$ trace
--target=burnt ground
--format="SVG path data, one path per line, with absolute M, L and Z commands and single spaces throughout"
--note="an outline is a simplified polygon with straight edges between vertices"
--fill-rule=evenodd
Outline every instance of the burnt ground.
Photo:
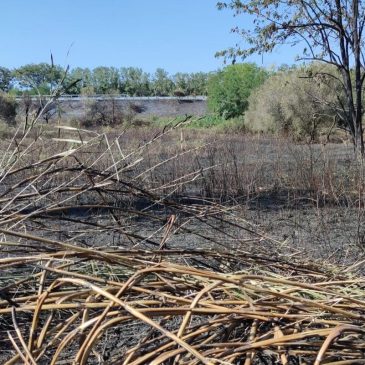
M 107 228 L 114 225 L 109 212 L 100 210 L 70 210 L 59 215 L 53 214 L 32 220 L 32 232 L 54 239 L 73 242 L 86 247 L 98 247 L 105 246 L 115 249 L 148 249 L 158 247 L 163 240 L 168 220 L 172 215 L 176 215 L 176 223 L 164 246 L 170 249 L 220 249 L 255 252 L 255 240 L 270 236 L 291 253 L 295 251 L 297 256 L 344 265 L 350 265 L 362 258 L 362 249 L 365 245 L 365 214 L 363 198 L 363 176 L 359 164 L 351 156 L 351 147 L 340 145 L 315 145 L 307 146 L 291 144 L 284 145 L 282 140 L 253 140 L 229 137 L 228 141 L 218 141 L 215 148 L 203 152 L 198 163 L 197 158 L 180 161 L 180 165 L 175 164 L 173 169 L 164 167 L 164 171 L 156 171 L 151 180 L 164 182 L 165 175 L 179 176 L 179 171 L 188 172 L 192 161 L 198 165 L 191 168 L 195 170 L 201 165 L 218 165 L 214 174 L 205 174 L 201 179 L 186 185 L 176 196 L 170 198 L 187 207 L 188 211 L 148 204 L 144 201 L 135 200 L 126 204 L 117 201 L 122 220 L 120 226 L 113 229 Z M 115 343 L 121 344 L 136 341 L 133 331 L 128 331 L 122 340 L 109 341 L 111 352 Z M 211 217 L 209 209 L 216 203 L 221 204 L 226 211 Z M 188 213 L 195 205 L 204 212 L 199 219 Z M 278 246 L 272 246 L 269 239 L 264 242 L 269 256 Z M 157 161 L 166 150 L 150 152 Z M 1 285 L 17 277 L 8 275 Z M 40 253 L 43 249 L 35 245 L 33 251 Z M 160 148 L 170 148 L 172 144 L 166 144 Z M 135 237 L 127 236 L 124 232 L 132 233 Z M 358 265 L 358 269 L 363 272 L 363 265 Z M 229 178 L 228 187 L 223 183 Z M 110 334 L 114 339 L 117 334 Z

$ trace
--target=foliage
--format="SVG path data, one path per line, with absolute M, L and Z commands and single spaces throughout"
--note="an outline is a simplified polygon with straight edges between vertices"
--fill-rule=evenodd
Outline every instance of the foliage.
M 355 148 L 359 148 L 364 156 L 365 151 L 363 136 L 363 88 L 365 77 L 365 43 L 363 38 L 365 22 L 365 2 L 360 0 L 264 0 L 250 1 L 231 0 L 217 3 L 219 9 L 230 8 L 238 15 L 242 13 L 255 16 L 253 29 L 236 27 L 234 31 L 245 38 L 247 48 L 232 48 L 216 54 L 235 59 L 241 57 L 245 58 L 254 53 L 260 54 L 271 51 L 279 44 L 303 44 L 303 55 L 300 59 L 324 62 L 337 68 L 339 75 L 335 77 L 342 86 L 342 92 L 345 97 L 345 103 L 338 102 L 336 111 L 339 118 L 343 120 L 352 137 Z
M 217 115 L 207 115 L 200 118 L 193 119 L 191 123 L 188 124 L 188 127 L 195 128 L 209 128 L 209 129 L 213 128 L 218 127 L 225 123 L 226 121 L 225 119 Z
M 82 94 L 82 90 L 84 89 L 93 88 L 92 83 L 92 71 L 88 68 L 82 68 L 78 67 L 73 69 L 68 73 L 67 80 L 67 84 L 71 84 L 77 80 L 81 81 L 77 83 L 71 88 L 68 91 L 69 94 Z
M 118 69 L 111 67 L 98 67 L 93 70 L 92 75 L 92 84 L 96 93 L 99 94 L 108 94 L 111 90 L 115 90 L 119 88 L 119 81 L 120 83 Z
M 179 72 L 174 75 L 173 79 L 175 87 L 175 92 L 174 90 L 175 95 L 207 95 L 207 87 L 209 78 L 209 74 L 201 72 L 193 73 L 183 73 Z
M 336 70 L 332 67 L 325 67 L 315 64 L 310 67 L 287 71 L 280 71 L 268 79 L 252 93 L 249 99 L 249 107 L 245 115 L 245 125 L 249 130 L 257 132 L 287 133 L 297 139 L 309 138 L 314 141 L 322 132 L 329 133 L 330 128 L 338 122 L 336 110 L 333 106 L 337 104 L 340 93 L 340 87 L 334 78 L 327 76 L 327 80 L 323 80 L 323 74 L 336 75 Z
M 244 64 L 237 64 L 228 66 L 211 77 L 208 86 L 208 106 L 211 111 L 225 118 L 230 118 L 242 115 L 246 110 L 248 106 L 248 99 L 252 91 L 253 90 L 264 82 L 268 75 L 266 71 L 249 62 Z
M 16 95 L 27 94 L 50 94 L 51 90 L 65 77 L 65 85 L 73 85 L 66 90 L 66 94 L 81 94 L 83 90 L 93 90 L 93 94 L 108 94 L 117 92 L 119 94 L 131 96 L 173 96 L 206 95 L 209 74 L 204 72 L 190 73 L 177 73 L 171 76 L 163 68 L 158 68 L 152 75 L 143 71 L 141 68 L 133 67 L 123 67 L 119 68 L 100 66 L 93 69 L 77 67 L 69 70 L 66 75 L 60 66 L 41 63 L 26 65 L 12 71 L 0 67 L 0 90 L 9 91 L 14 83 L 13 91 Z M 76 79 L 80 81 L 75 83 Z
M 33 91 L 35 93 L 46 94 L 50 94 L 51 90 L 55 88 L 63 78 L 64 72 L 60 66 L 52 65 L 45 63 L 38 64 L 28 64 L 14 70 L 13 74 L 20 87 Z
M 152 83 L 152 92 L 154 96 L 167 96 L 172 94 L 174 88 L 174 84 L 165 70 L 161 68 L 158 68 L 153 76 Z
M 189 79 L 189 95 L 207 95 L 207 91 L 208 83 L 210 75 L 206 73 L 202 72 L 199 72 L 195 73 L 191 73 Z
M 151 94 L 149 78 L 149 74 L 144 72 L 141 68 L 131 67 L 124 67 L 120 69 L 120 84 L 121 92 L 127 94 L 131 96 L 148 96 Z
M 180 73 L 176 73 L 173 78 L 174 79 L 175 89 L 175 94 L 177 90 L 182 95 L 189 95 L 189 75 L 190 74 L 178 72 Z
M 204 133 L 208 133 L 208 130 L 212 131 L 213 130 L 219 132 L 234 132 L 238 131 L 240 132 L 244 131 L 245 127 L 244 122 L 242 117 L 238 117 L 229 119 L 228 120 L 216 114 L 209 114 L 199 117 L 192 117 L 187 123 L 180 127 L 184 129 L 201 130 L 205 130 Z M 145 125 L 164 128 L 164 127 L 179 123 L 186 120 L 186 116 L 181 116 L 177 117 L 172 120 L 171 117 L 160 117 L 154 116 L 151 118 L 146 118 L 142 120 Z

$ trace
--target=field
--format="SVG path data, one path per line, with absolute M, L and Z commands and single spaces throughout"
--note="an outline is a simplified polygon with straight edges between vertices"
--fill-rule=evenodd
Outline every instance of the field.
M 173 122 L 163 128 L 131 128 L 103 132 L 69 127 L 55 127 L 35 123 L 33 128 L 19 131 L 15 138 L 1 141 L 0 176 L 0 268 L 0 322 L 1 364 L 251 364 L 364 364 L 365 360 L 363 251 L 365 246 L 364 213 L 364 163 L 354 158 L 352 147 L 344 144 L 298 144 L 284 138 L 246 135 L 209 130 L 183 128 L 187 121 Z

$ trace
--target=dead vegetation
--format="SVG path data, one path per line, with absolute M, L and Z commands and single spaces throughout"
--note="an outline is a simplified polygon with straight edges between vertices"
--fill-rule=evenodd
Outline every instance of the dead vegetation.
M 307 264 L 293 265 L 285 258 L 272 261 L 262 257 L 255 258 L 248 252 L 219 254 L 215 251 L 193 251 L 88 250 L 70 246 L 59 252 L 2 260 L 1 265 L 8 270 L 19 265 L 36 268 L 36 272 L 7 286 L 8 300 L 1 301 L 2 341 L 10 349 L 8 364 L 20 362 L 35 364 L 41 363 L 166 364 L 233 364 L 316 363 L 337 364 L 364 363 L 364 280 L 339 271 Z M 190 265 L 182 265 L 171 262 L 176 256 L 187 261 L 194 259 L 211 262 L 209 270 Z M 240 271 L 213 270 L 214 265 L 227 269 L 233 265 L 239 267 Z M 57 250 L 63 244 L 52 242 Z
M 221 201 L 212 199 L 218 190 L 223 194 L 227 185 L 223 178 L 229 166 L 215 160 L 210 143 L 188 147 L 184 136 L 175 150 L 165 145 L 164 158 L 151 152 L 172 134 L 180 125 L 173 125 L 150 137 L 123 144 L 123 133 L 114 136 L 64 126 L 46 134 L 37 119 L 20 129 L 7 146 L 2 146 L 0 181 L 0 269 L 0 325 L 1 361 L 5 364 L 243 364 L 365 364 L 365 324 L 364 278 L 357 272 L 362 262 L 345 267 L 317 263 L 299 248 L 291 247 L 270 237 L 235 213 L 235 205 L 220 205 Z M 195 187 L 210 184 L 211 194 L 191 195 L 189 202 L 181 198 L 186 186 Z M 184 170 L 180 161 L 193 161 L 197 153 L 206 153 L 207 164 Z M 230 167 L 239 175 L 238 162 L 231 161 Z M 252 177 L 252 186 L 259 192 L 260 183 Z

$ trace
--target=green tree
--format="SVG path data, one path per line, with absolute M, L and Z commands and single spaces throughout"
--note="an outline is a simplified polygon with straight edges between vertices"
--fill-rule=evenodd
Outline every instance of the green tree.
M 174 91 L 176 95 L 190 95 L 190 90 L 189 83 L 190 81 L 189 74 L 187 73 L 178 72 L 180 73 L 176 73 L 173 77 L 173 79 L 175 86 L 175 91 Z
M 260 68 L 253 64 L 249 63 L 242 64 L 237 64 L 228 66 L 211 77 L 208 84 L 208 106 L 210 110 L 225 118 L 230 118 L 242 115 L 246 110 L 248 106 L 248 99 L 252 91 L 264 82 L 268 74 L 264 69 Z
M 244 37 L 248 48 L 233 48 L 217 53 L 222 56 L 234 58 L 239 57 L 244 58 L 254 53 L 260 54 L 272 51 L 277 45 L 290 43 L 294 44 L 303 43 L 303 54 L 301 59 L 322 62 L 332 65 L 337 68 L 339 77 L 333 76 L 341 83 L 345 100 L 345 104 L 338 103 L 342 110 L 337 112 L 339 119 L 344 121 L 352 137 L 354 145 L 364 156 L 363 124 L 363 89 L 365 77 L 365 50 L 364 37 L 365 15 L 365 2 L 361 0 L 232 0 L 217 3 L 219 9 L 230 8 L 238 15 L 243 13 L 254 16 L 255 25 L 252 29 L 236 27 L 235 31 Z
M 84 68 L 76 67 L 78 68 L 71 69 L 68 74 L 66 80 L 66 84 L 68 85 L 72 85 L 72 87 L 68 88 L 67 91 L 68 94 L 72 94 L 77 95 L 81 94 L 83 89 L 87 88 L 91 88 L 93 87 L 92 80 L 92 73 L 90 69 L 88 68 Z M 80 80 L 79 82 L 75 83 L 76 80 Z
M 207 95 L 208 82 L 209 78 L 209 74 L 202 72 L 199 72 L 195 73 L 191 73 L 189 79 L 189 83 L 190 95 Z
M 156 96 L 167 96 L 172 94 L 174 88 L 174 84 L 165 70 L 161 68 L 158 68 L 154 74 L 152 80 L 151 84 L 152 83 L 151 87 L 153 91 L 153 95 Z
M 119 90 L 119 72 L 117 68 L 111 67 L 104 67 L 100 66 L 92 70 L 92 84 L 97 94 L 106 94 L 112 90 Z
M 64 71 L 60 66 L 54 65 L 50 65 L 46 63 L 42 63 L 38 64 L 28 64 L 14 70 L 13 75 L 15 79 L 18 83 L 20 87 L 24 88 L 37 93 L 45 94 L 50 93 L 53 88 L 57 86 L 62 79 L 64 75 Z
M 141 68 L 130 67 L 126 68 L 124 67 L 120 69 L 120 88 L 122 93 L 125 93 L 130 96 L 147 96 L 151 95 L 151 88 L 150 75 L 144 72 Z

